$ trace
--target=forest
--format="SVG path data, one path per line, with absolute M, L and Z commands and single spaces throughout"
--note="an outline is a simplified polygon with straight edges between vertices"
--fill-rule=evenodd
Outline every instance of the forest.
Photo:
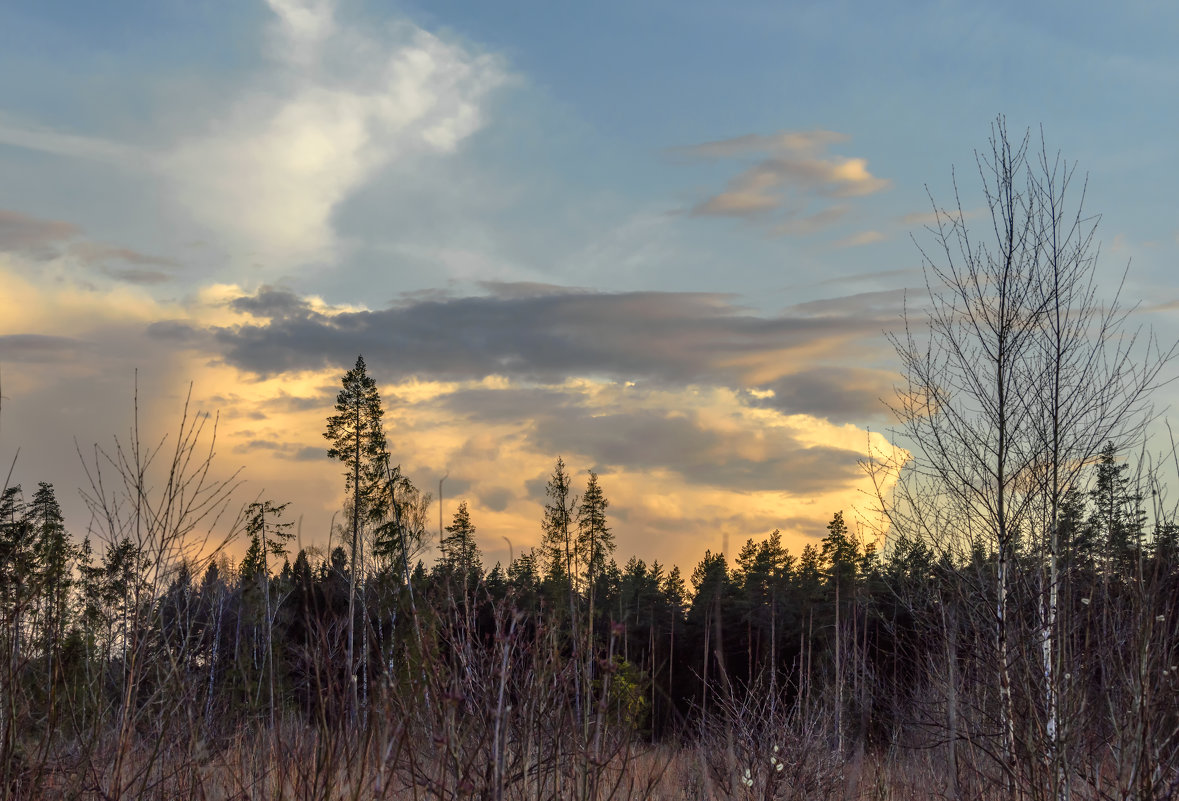
M 234 506 L 238 476 L 218 477 L 215 418 L 187 407 L 172 437 L 152 446 L 133 436 L 84 458 L 91 523 L 85 533 L 67 530 L 53 485 L 4 485 L 0 505 L 0 789 L 4 798 L 397 799 L 873 798 L 1179 799 L 1179 522 L 1167 500 L 1167 460 L 1150 455 L 1158 418 L 1150 398 L 1167 380 L 1173 350 L 1134 325 L 1133 310 L 1098 293 L 1094 217 L 1086 213 L 1074 165 L 1007 131 L 1000 118 L 977 167 L 988 211 L 973 229 L 960 202 L 940 206 L 921 246 L 929 297 L 893 342 L 899 362 L 898 395 L 889 402 L 903 449 L 864 456 L 887 527 L 867 532 L 834 508 L 824 537 L 791 554 L 779 531 L 757 533 L 732 554 L 705 552 L 690 570 L 616 554 L 606 477 L 555 457 L 532 548 L 489 566 L 478 549 L 477 520 L 464 501 L 438 533 L 435 499 L 402 473 L 384 426 L 381 393 L 362 356 L 342 375 L 335 408 L 325 409 L 324 470 L 339 470 L 342 507 L 328 548 L 294 547 L 295 501 L 274 497 Z M 228 537 L 240 537 L 245 557 L 229 559 Z

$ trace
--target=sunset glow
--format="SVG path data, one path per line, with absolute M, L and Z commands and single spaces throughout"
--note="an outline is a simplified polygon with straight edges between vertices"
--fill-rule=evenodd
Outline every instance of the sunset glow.
M 289 501 L 303 543 L 323 547 L 345 495 L 339 466 L 327 459 L 323 429 L 344 372 L 363 353 L 383 395 L 392 458 L 421 489 L 436 494 L 443 475 L 444 517 L 466 499 L 489 567 L 537 544 L 545 480 L 561 455 L 581 485 L 596 470 L 609 501 L 620 561 L 632 554 L 689 569 L 706 548 L 730 552 L 779 528 L 793 553 L 820 537 L 840 509 L 865 538 L 881 534 L 875 490 L 861 464 L 872 448 L 904 447 L 889 430 L 897 366 L 890 341 L 923 288 L 918 244 L 931 217 L 929 197 L 952 202 L 951 166 L 970 174 L 976 147 L 997 109 L 1008 113 L 1013 129 L 1039 125 L 1092 171 L 1088 192 L 1104 212 L 1111 278 L 1133 257 L 1130 296 L 1172 300 L 1176 202 L 1143 187 L 1169 184 L 1175 109 L 1153 101 L 1174 95 L 1175 56 L 1149 41 L 1074 68 L 1102 79 L 1069 78 L 1055 63 L 1095 31 L 1119 37 L 1095 12 L 1080 31 L 1057 32 L 1032 47 L 997 37 L 1014 8 L 980 10 L 969 26 L 951 9 L 875 20 L 845 8 L 751 5 L 741 12 L 698 4 L 537 13 L 512 25 L 482 6 L 274 1 L 184 9 L 131 4 L 100 20 L 69 20 L 57 5 L 0 12 L 0 28 L 10 31 L 0 83 L 0 453 L 27 487 L 42 479 L 58 485 L 71 531 L 85 533 L 88 516 L 71 488 L 85 484 L 76 454 L 130 430 L 138 385 L 139 423 L 152 441 L 174 430 L 190 384 L 195 406 L 219 415 L 216 468 L 246 479 L 234 502 Z M 924 60 L 952 46 L 938 31 L 961 28 L 950 68 L 929 69 Z M 600 73 L 576 61 L 591 41 L 603 50 Z M 59 62 L 44 55 L 57 37 L 71 41 Z M 1019 66 L 995 74 L 995 46 Z M 828 62 L 798 70 L 803 50 Z M 1076 126 L 1071 106 L 1082 105 L 1091 125 Z M 968 97 L 957 89 L 965 79 L 982 85 Z

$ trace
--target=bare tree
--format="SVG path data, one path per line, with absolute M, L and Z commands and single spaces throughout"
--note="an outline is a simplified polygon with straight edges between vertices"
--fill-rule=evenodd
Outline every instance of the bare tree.
M 1060 599 L 1063 581 L 1060 524 L 1066 493 L 1080 489 L 1085 471 L 1106 447 L 1121 449 L 1143 435 L 1150 416 L 1149 398 L 1174 350 L 1161 351 L 1152 336 L 1127 326 L 1130 309 L 1120 305 L 1120 287 L 1108 303 L 1099 299 L 1095 272 L 1100 248 L 1094 243 L 1098 217 L 1085 215 L 1086 186 L 1075 187 L 1076 164 L 1050 154 L 1042 136 L 1037 163 L 1029 173 L 1028 185 L 1036 198 L 1040 245 L 1039 296 L 1043 312 L 1029 371 L 1041 383 L 1030 404 L 1035 415 L 1034 439 L 1027 443 L 1031 458 L 1038 454 L 1045 463 L 1036 471 L 1042 515 L 1035 529 L 1042 568 L 1039 632 L 1044 723 L 1044 762 L 1052 798 L 1069 798 L 1068 723 L 1061 715 L 1061 696 L 1072 673 L 1066 662 L 1063 633 L 1071 621 L 1062 620 Z
M 124 629 L 122 633 L 123 667 L 121 698 L 115 722 L 117 745 L 114 765 L 100 773 L 110 777 L 111 784 L 103 793 L 115 799 L 138 782 L 140 794 L 154 766 L 160 748 L 139 764 L 131 765 L 132 744 L 137 728 L 161 708 L 177 708 L 176 704 L 162 704 L 163 693 L 175 688 L 174 683 L 184 678 L 174 662 L 154 666 L 163 670 L 162 680 L 154 682 L 149 698 L 144 699 L 145 675 L 150 668 L 151 633 L 160 609 L 153 601 L 161 596 L 179 565 L 186 563 L 198 565 L 210 561 L 237 531 L 240 521 L 222 522 L 238 484 L 238 472 L 219 478 L 213 471 L 217 422 L 206 413 L 190 410 L 191 385 L 174 440 L 163 436 L 154 446 L 144 442 L 140 428 L 137 392 L 134 422 L 127 441 L 116 438 L 113 451 L 95 445 L 92 457 L 80 455 L 89 482 L 82 494 L 92 516 L 91 529 L 111 549 L 125 549 L 134 555 L 123 597 Z M 151 721 L 166 727 L 168 715 Z
M 1052 798 L 1068 798 L 1069 776 L 1059 698 L 1064 676 L 1058 597 L 1061 588 L 1059 522 L 1064 495 L 1081 484 L 1083 472 L 1108 440 L 1123 443 L 1142 434 L 1149 417 L 1148 396 L 1174 350 L 1160 350 L 1150 336 L 1126 329 L 1128 311 L 1116 303 L 1102 304 L 1097 295 L 1095 219 L 1083 212 L 1084 187 L 1074 187 L 1075 165 L 1049 155 L 1042 138 L 1038 156 L 1029 156 L 1030 135 L 1012 140 L 1002 116 L 992 126 L 989 151 L 975 156 L 990 225 L 970 227 L 955 178 L 953 206 L 947 209 L 935 204 L 930 246 L 921 246 L 928 299 L 919 313 L 906 309 L 905 332 L 893 339 L 905 377 L 893 409 L 901 422 L 900 439 L 907 450 L 875 455 L 870 468 L 901 475 L 894 494 L 886 505 L 892 529 L 925 539 L 956 564 L 980 563 L 972 554 L 994 553 L 994 578 L 979 572 L 972 579 L 982 591 L 993 579 L 993 661 L 999 735 L 996 752 L 1009 798 L 1021 797 L 1030 781 L 1049 786 Z M 1017 644 L 1012 637 L 1022 633 L 1012 609 L 1016 556 L 1021 553 L 1035 554 L 1039 623 Z M 1038 725 L 1024 727 L 1017 719 L 1012 683 L 1016 653 L 1035 649 L 1041 666 L 1027 693 Z M 1039 764 L 1025 764 L 1020 753 L 1044 754 Z

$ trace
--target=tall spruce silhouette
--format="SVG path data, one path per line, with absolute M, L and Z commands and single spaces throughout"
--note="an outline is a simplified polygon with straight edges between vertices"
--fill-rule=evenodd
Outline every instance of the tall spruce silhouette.
M 356 585 L 363 562 L 361 529 L 364 521 L 379 521 L 386 512 L 384 469 L 387 461 L 386 442 L 382 426 L 383 409 L 375 380 L 368 375 L 363 356 L 358 355 L 355 366 L 344 375 L 335 406 L 336 413 L 328 418 L 324 436 L 331 444 L 327 452 L 329 457 L 341 461 L 345 466 L 345 487 L 351 494 L 350 534 L 351 546 L 347 658 L 351 680 L 350 694 L 352 703 L 351 715 L 355 715 L 359 705 L 355 657 L 355 615 Z

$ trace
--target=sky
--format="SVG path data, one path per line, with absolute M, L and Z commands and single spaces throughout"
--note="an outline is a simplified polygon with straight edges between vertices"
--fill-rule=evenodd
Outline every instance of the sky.
M 1101 215 L 1099 278 L 1111 294 L 1129 266 L 1121 298 L 1137 308 L 1131 322 L 1175 338 L 1179 103 L 1179 9 L 1167 3 L 905 3 L 606 0 L 599 3 L 303 0 L 87 3 L 47 1 L 0 6 L 0 462 L 26 487 L 53 482 L 76 534 L 88 531 L 85 460 L 126 443 L 136 418 L 145 444 L 177 432 L 185 403 L 217 415 L 214 475 L 241 477 L 233 503 L 288 502 L 303 544 L 324 547 L 345 494 L 341 466 L 327 458 L 323 430 L 343 374 L 362 353 L 383 397 L 390 450 L 406 475 L 435 496 L 442 476 L 445 519 L 466 499 L 489 565 L 537 544 L 545 481 L 560 455 L 581 487 L 594 469 L 606 494 L 620 562 L 632 555 L 690 569 L 707 549 L 729 552 L 778 528 L 793 552 L 819 540 L 837 510 L 871 533 L 875 498 L 861 464 L 870 448 L 898 445 L 886 405 L 898 377 L 890 340 L 925 289 L 920 256 L 933 206 L 955 205 L 985 226 L 976 162 L 997 117 L 1078 165 L 1088 210 Z

